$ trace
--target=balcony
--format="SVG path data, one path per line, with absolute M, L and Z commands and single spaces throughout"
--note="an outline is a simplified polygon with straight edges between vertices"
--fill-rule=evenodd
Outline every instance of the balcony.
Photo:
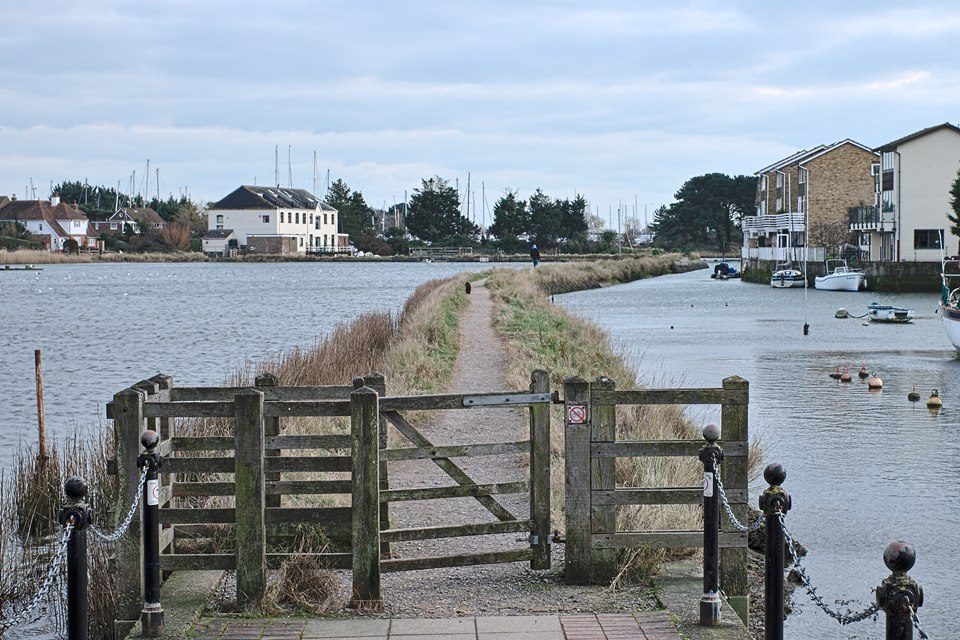
M 742 218 L 742 229 L 745 234 L 749 232 L 753 235 L 757 235 L 771 233 L 779 231 L 792 231 L 801 232 L 805 231 L 804 215 L 800 213 L 785 214 L 750 216 Z
M 864 205 L 866 206 L 851 207 L 848 211 L 849 230 L 854 231 L 867 231 L 894 232 L 896 216 L 894 207 L 888 205 L 884 207 L 882 211 L 876 205 Z
M 745 260 L 760 260 L 780 263 L 787 262 L 804 260 L 804 247 L 743 247 L 741 257 Z M 806 259 L 810 262 L 820 262 L 824 261 L 826 254 L 825 248 L 821 247 L 810 247 L 806 249 Z

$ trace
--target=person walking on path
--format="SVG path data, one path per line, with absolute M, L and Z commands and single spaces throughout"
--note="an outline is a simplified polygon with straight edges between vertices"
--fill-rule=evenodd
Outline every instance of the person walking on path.
M 533 267 L 536 268 L 538 265 L 541 257 L 540 252 L 536 244 L 533 244 L 531 248 L 530 253 L 531 259 L 533 263 Z

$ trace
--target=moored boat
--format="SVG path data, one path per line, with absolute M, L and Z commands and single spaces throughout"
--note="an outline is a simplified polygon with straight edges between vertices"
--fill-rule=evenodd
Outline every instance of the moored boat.
M 710 278 L 723 280 L 739 278 L 742 276 L 739 271 L 728 263 L 724 261 L 717 264 Z
M 781 288 L 804 287 L 805 283 L 805 278 L 803 273 L 800 269 L 796 268 L 789 262 L 784 264 L 778 264 L 771 276 L 771 286 L 775 288 Z
M 944 259 L 942 265 L 942 289 L 939 310 L 942 322 L 948 338 L 959 353 L 960 351 L 960 260 L 956 259 L 949 260 Z
M 905 308 L 888 305 L 881 305 L 877 303 L 871 303 L 868 307 L 868 317 L 871 322 L 902 323 L 910 323 L 915 316 L 915 309 L 911 308 Z
M 819 290 L 836 291 L 858 291 L 865 286 L 865 274 L 861 271 L 849 268 L 845 260 L 840 259 L 826 260 L 826 274 L 815 278 L 815 288 Z

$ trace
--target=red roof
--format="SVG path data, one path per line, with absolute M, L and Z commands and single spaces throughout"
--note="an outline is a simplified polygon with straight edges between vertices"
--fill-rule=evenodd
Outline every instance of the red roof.
M 0 221 L 13 221 L 17 222 L 38 221 L 45 221 L 61 238 L 79 234 L 71 234 L 64 230 L 58 221 L 67 220 L 89 220 L 75 205 L 70 205 L 63 203 L 53 206 L 49 200 L 12 200 L 0 210 Z

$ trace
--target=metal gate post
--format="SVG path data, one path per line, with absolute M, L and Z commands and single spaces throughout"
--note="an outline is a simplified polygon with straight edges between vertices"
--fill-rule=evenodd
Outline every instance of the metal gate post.
M 703 436 L 707 443 L 700 449 L 699 458 L 704 467 L 703 502 L 703 519 L 704 523 L 703 538 L 704 555 L 703 574 L 703 594 L 700 601 L 700 624 L 704 626 L 717 626 L 721 620 L 721 603 L 719 581 L 720 564 L 719 559 L 720 503 L 718 480 L 719 464 L 722 459 L 722 450 L 716 443 L 720 436 L 720 429 L 717 424 L 710 423 L 703 430 Z

